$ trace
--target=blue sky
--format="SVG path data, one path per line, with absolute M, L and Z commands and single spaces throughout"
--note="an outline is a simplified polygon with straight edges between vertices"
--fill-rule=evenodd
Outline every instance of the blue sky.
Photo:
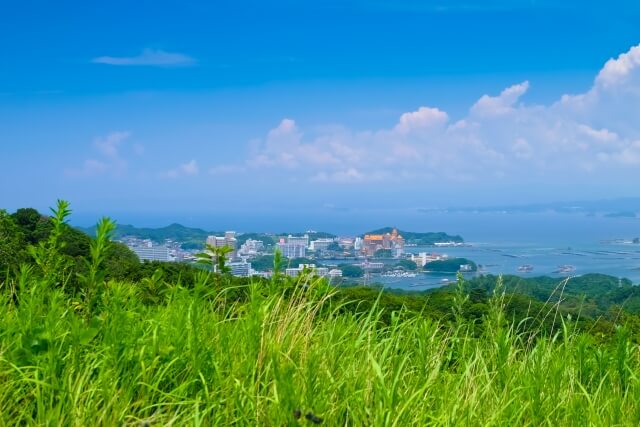
M 587 1 L 353 1 L 289 2 L 185 2 L 131 1 L 4 2 L 0 16 L 0 154 L 0 205 L 11 210 L 21 206 L 48 207 L 59 197 L 68 198 L 80 213 L 191 213 L 242 214 L 316 212 L 389 206 L 399 209 L 635 196 L 640 172 L 640 47 L 640 3 L 632 1 L 591 2 Z

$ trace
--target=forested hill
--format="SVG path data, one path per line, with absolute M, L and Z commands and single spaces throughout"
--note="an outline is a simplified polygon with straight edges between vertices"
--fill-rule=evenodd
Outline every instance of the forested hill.
M 184 226 L 180 224 L 176 223 L 160 228 L 139 228 L 132 225 L 118 224 L 114 234 L 114 238 L 118 239 L 125 236 L 131 236 L 143 239 L 149 239 L 158 242 L 162 242 L 168 239 L 183 242 L 196 242 L 204 243 L 208 235 L 222 235 L 222 232 L 207 231 L 199 228 L 193 228 Z M 95 236 L 96 227 L 76 227 L 91 236 Z
M 454 242 L 461 243 L 464 241 L 462 237 L 458 235 L 450 235 L 444 232 L 412 232 L 398 229 L 398 233 L 404 238 L 407 243 L 422 245 L 433 245 L 434 243 L 447 242 Z M 391 233 L 394 228 L 392 227 L 385 227 L 365 233 L 366 234 L 380 234 Z
M 175 241 L 203 246 L 208 236 L 213 235 L 224 235 L 224 231 L 209 231 L 199 228 L 187 227 L 177 223 L 159 228 L 140 228 L 132 225 L 118 224 L 113 236 L 116 240 L 126 236 L 130 236 L 145 239 L 149 239 L 162 244 L 167 238 Z M 262 240 L 267 245 L 273 245 L 277 240 L 276 236 L 286 236 L 290 235 L 297 236 L 308 235 L 311 240 L 322 238 L 332 238 L 337 237 L 333 234 L 325 232 L 315 232 L 298 233 L 284 232 L 275 234 L 259 233 L 240 233 L 236 236 L 238 240 L 239 245 L 243 243 L 248 239 Z M 96 231 L 95 227 L 75 227 L 94 238 Z

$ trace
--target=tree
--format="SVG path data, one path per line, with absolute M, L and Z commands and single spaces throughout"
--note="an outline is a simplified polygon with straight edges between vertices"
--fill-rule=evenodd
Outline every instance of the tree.
M 107 279 L 124 280 L 133 280 L 140 269 L 140 262 L 138 256 L 124 244 L 117 242 L 111 242 L 105 253 L 104 265 Z
M 397 267 L 400 267 L 406 270 L 413 271 L 417 270 L 417 265 L 414 261 L 406 259 L 402 259 L 397 263 Z
M 51 228 L 46 226 L 48 222 L 47 218 L 42 216 L 36 209 L 30 208 L 21 208 L 11 215 L 15 223 L 22 231 L 28 244 L 34 244 L 43 239 L 43 234 L 47 235 Z M 48 228 L 48 230 L 43 230 L 43 228 Z
M 392 256 L 392 250 L 390 249 L 379 249 L 375 252 L 374 257 L 379 258 L 391 258 Z
M 470 271 L 477 271 L 477 265 L 472 261 L 465 258 L 452 258 L 450 259 L 434 261 L 427 263 L 423 268 L 427 271 L 433 272 L 448 273 L 455 273 L 459 271 L 462 265 L 468 265 L 472 266 Z
M 268 271 L 273 269 L 274 263 L 274 255 L 263 255 L 252 259 L 251 262 L 252 268 L 257 271 Z
M 334 241 L 327 246 L 327 250 L 330 251 L 338 252 L 342 252 L 343 249 L 342 248 L 338 243 Z
M 0 277 L 3 277 L 7 270 L 16 268 L 25 258 L 24 253 L 25 243 L 23 234 L 12 218 L 4 210 L 0 210 Z
M 342 272 L 344 277 L 356 278 L 361 277 L 364 275 L 364 270 L 360 267 L 355 265 L 349 264 L 343 264 L 338 266 L 338 267 Z
M 226 265 L 226 256 L 234 250 L 228 246 L 223 246 L 215 247 L 209 244 L 206 244 L 205 252 L 197 254 L 198 263 L 200 264 L 212 266 L 217 273 L 224 274 L 228 273 L 232 270 Z

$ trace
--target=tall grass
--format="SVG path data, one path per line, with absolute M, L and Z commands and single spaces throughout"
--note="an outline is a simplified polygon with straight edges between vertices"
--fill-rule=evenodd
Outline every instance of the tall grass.
M 140 283 L 100 282 L 99 262 L 87 280 L 93 288 L 89 295 L 74 295 L 28 267 L 2 284 L 0 306 L 0 425 L 313 425 L 522 425 L 640 425 L 639 353 L 630 342 L 627 330 L 619 328 L 611 345 L 596 344 L 589 335 L 574 332 L 571 320 L 559 318 L 556 336 L 524 336 L 503 315 L 504 296 L 498 286 L 480 336 L 461 316 L 446 324 L 400 311 L 393 313 L 390 322 L 381 322 L 382 311 L 375 306 L 365 312 L 346 311 L 336 304 L 325 281 L 306 275 L 291 283 L 279 276 L 268 285 L 248 284 L 244 300 L 227 297 L 234 292 L 205 272 L 192 290 L 170 283 Z
M 225 300 L 224 295 L 207 293 L 207 282 L 192 290 L 176 287 L 169 290 L 160 304 L 144 305 L 139 290 L 128 283 L 107 283 L 100 313 L 89 319 L 75 312 L 61 290 L 48 288 L 45 281 L 33 279 L 25 271 L 18 306 L 4 292 L 0 312 L 0 416 L 1 424 L 108 425 L 131 423 L 209 425 L 294 425 L 299 410 L 302 422 L 307 412 L 322 418 L 327 425 L 639 425 L 640 403 L 638 349 L 630 345 L 625 329 L 619 329 L 613 346 L 596 345 L 589 336 L 572 333 L 565 321 L 563 334 L 531 341 L 522 339 L 497 311 L 491 312 L 484 336 L 473 336 L 465 324 L 446 325 L 397 312 L 388 326 L 378 322 L 379 309 L 360 314 L 338 313 L 325 292 L 311 293 L 324 285 L 309 277 L 294 289 L 262 289 L 252 284 L 247 302 L 240 304 Z

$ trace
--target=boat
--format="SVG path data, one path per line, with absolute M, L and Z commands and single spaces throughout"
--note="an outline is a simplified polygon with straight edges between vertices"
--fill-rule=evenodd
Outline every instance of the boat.
M 517 267 L 517 271 L 523 273 L 528 273 L 532 271 L 533 270 L 533 266 L 529 264 L 525 264 L 523 265 L 519 265 L 521 266 Z
M 412 272 L 396 271 L 398 270 L 394 271 L 390 271 L 382 274 L 381 276 L 384 277 L 407 278 L 413 278 L 417 276 L 417 274 Z
M 576 270 L 575 266 L 566 264 L 564 265 L 560 265 L 554 272 L 554 273 L 567 274 L 574 272 Z

